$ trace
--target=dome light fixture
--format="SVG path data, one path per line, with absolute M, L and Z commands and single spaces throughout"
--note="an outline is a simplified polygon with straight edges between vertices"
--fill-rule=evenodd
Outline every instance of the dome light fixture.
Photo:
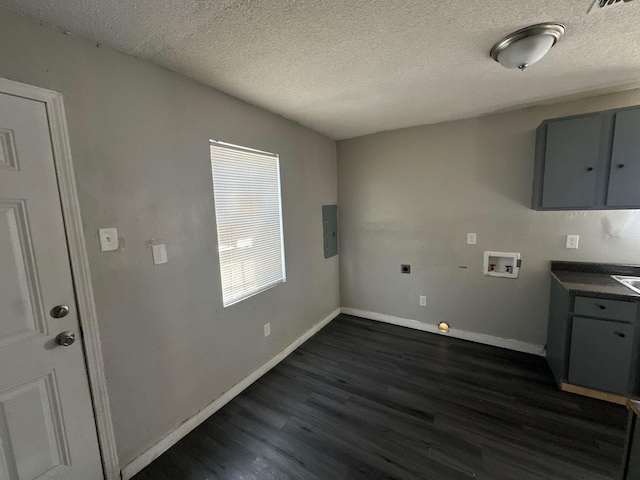
M 559 23 L 540 23 L 516 31 L 508 35 L 495 44 L 490 52 L 490 56 L 496 61 L 506 68 L 512 69 L 517 68 L 523 70 L 541 60 L 556 43 L 561 36 L 565 33 L 566 27 Z

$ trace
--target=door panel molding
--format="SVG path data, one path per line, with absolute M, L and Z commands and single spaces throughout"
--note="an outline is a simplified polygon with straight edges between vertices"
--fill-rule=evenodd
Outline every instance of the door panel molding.
M 19 170 L 16 153 L 14 136 L 12 130 L 0 128 L 0 168 L 6 168 L 15 170 Z
M 14 386 L 0 393 L 0 459 L 5 460 L 0 465 L 0 469 L 4 464 L 4 469 L 0 470 L 0 478 L 50 478 L 60 474 L 72 464 L 62 416 L 56 376 L 54 370 L 46 374 Z M 27 435 L 15 442 L 10 439 L 9 432 L 13 430 L 7 423 L 21 418 L 24 415 L 30 420 L 26 428 L 32 431 L 41 431 L 44 435 L 41 442 L 35 445 L 24 441 Z M 21 471 L 18 463 L 15 458 L 16 454 L 23 457 L 30 456 L 34 461 Z
M 80 324 L 83 332 L 83 341 L 92 400 L 105 479 L 110 480 L 120 480 L 120 471 L 106 384 L 106 379 L 94 297 L 76 187 L 62 94 L 53 91 L 0 78 L 0 92 L 6 94 L 43 102 L 46 107 L 56 172 L 75 291 Z
M 11 288 L 10 282 L 22 292 L 20 296 L 23 300 L 17 311 L 15 306 L 4 306 L 18 319 L 22 317 L 27 321 L 21 325 L 10 322 L 0 329 L 0 346 L 16 343 L 28 338 L 38 335 L 44 335 L 48 333 L 39 285 L 34 259 L 31 237 L 28 226 L 26 207 L 24 200 L 5 202 L 0 201 L 0 241 L 13 250 L 17 261 L 7 269 L 7 283 L 2 288 Z

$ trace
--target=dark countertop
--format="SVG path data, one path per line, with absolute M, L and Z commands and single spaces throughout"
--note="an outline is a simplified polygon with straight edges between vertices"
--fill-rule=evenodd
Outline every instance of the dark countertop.
M 640 300 L 640 295 L 611 278 L 611 275 L 627 275 L 640 276 L 640 266 L 628 265 L 575 262 L 553 262 L 551 272 L 564 288 L 576 294 L 621 300 Z

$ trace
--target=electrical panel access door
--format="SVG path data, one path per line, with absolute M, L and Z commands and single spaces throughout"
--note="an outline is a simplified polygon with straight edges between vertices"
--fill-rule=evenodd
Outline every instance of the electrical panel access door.
M 324 251 L 324 257 L 329 258 L 338 254 L 338 226 L 337 205 L 322 205 L 323 225 Z

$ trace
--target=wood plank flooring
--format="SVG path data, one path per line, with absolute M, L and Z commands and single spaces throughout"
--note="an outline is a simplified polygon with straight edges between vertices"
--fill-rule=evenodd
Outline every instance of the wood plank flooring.
M 223 479 L 337 479 L 530 480 L 600 480 L 617 478 L 621 462 L 627 414 L 624 407 L 559 391 L 543 358 L 348 316 L 342 314 L 292 354 L 136 476 L 134 480 Z

